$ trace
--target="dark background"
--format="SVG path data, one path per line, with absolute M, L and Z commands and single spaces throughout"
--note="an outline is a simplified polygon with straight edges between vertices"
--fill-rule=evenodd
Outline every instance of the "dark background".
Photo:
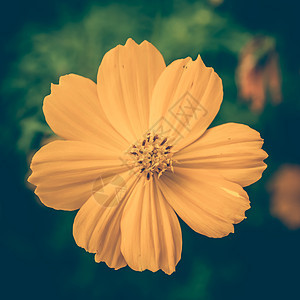
M 0 179 L 1 191 L 0 214 L 0 253 L 1 265 L 0 298 L 5 299 L 27 298 L 32 299 L 190 299 L 221 300 L 250 299 L 299 299 L 300 239 L 299 230 L 290 230 L 270 214 L 270 196 L 267 185 L 281 165 L 287 163 L 300 164 L 299 137 L 300 109 L 299 98 L 300 43 L 299 38 L 299 1 L 259 0 L 246 1 L 226 0 L 217 5 L 210 1 L 140 1 L 28 1 L 1 2 L 0 15 L 1 41 L 0 163 L 1 172 Z M 247 188 L 252 206 L 245 221 L 235 227 L 236 233 L 222 239 L 210 239 L 195 233 L 182 222 L 183 240 L 183 254 L 175 273 L 168 277 L 162 272 L 135 272 L 127 267 L 117 271 L 109 269 L 104 263 L 96 264 L 91 254 L 76 246 L 72 236 L 72 223 L 76 212 L 55 211 L 41 205 L 26 182 L 30 158 L 45 139 L 51 135 L 41 112 L 42 100 L 50 91 L 50 82 L 57 83 L 59 76 L 72 72 L 95 80 L 97 69 L 104 53 L 115 45 L 124 43 L 128 37 L 133 37 L 139 42 L 146 39 L 153 43 L 162 53 L 168 63 L 177 58 L 200 54 L 206 64 L 213 67 L 223 80 L 224 90 L 224 103 L 214 124 L 219 124 L 231 121 L 245 123 L 258 130 L 265 140 L 264 149 L 270 154 L 267 160 L 268 168 L 260 181 Z M 240 50 L 250 38 L 258 34 L 269 36 L 275 39 L 280 61 L 283 101 L 275 107 L 269 100 L 261 113 L 252 112 L 247 105 L 238 99 L 235 76 Z

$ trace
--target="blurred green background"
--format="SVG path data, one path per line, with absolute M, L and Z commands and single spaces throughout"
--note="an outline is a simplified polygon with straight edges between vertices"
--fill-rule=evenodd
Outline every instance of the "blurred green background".
M 0 135 L 1 167 L 0 238 L 1 264 L 0 299 L 7 299 L 190 299 L 208 300 L 263 299 L 300 299 L 299 285 L 300 256 L 300 232 L 296 225 L 292 230 L 270 213 L 272 195 L 268 186 L 281 166 L 287 164 L 300 165 L 299 136 L 300 123 L 299 78 L 300 65 L 299 16 L 299 1 L 260 0 L 244 1 L 234 0 L 168 1 L 99 1 L 60 0 L 47 1 L 19 1 L 1 2 L 1 80 Z M 129 36 L 139 42 L 148 39 L 160 50 L 168 64 L 174 59 L 190 56 L 195 59 L 199 52 L 206 65 L 213 67 L 223 80 L 224 90 L 224 99 L 220 112 L 213 125 L 229 122 L 239 122 L 247 124 L 259 131 L 265 140 L 264 149 L 270 154 L 267 160 L 268 168 L 260 181 L 247 188 L 252 205 L 245 221 L 235 227 L 236 233 L 222 239 L 210 239 L 195 233 L 182 222 L 183 240 L 183 253 L 176 272 L 169 277 L 161 272 L 134 272 L 127 267 L 117 271 L 109 269 L 104 263 L 95 264 L 93 255 L 76 246 L 72 236 L 72 224 L 76 212 L 55 211 L 41 205 L 26 183 L 29 162 L 32 155 L 51 134 L 41 111 L 43 98 L 50 93 L 50 83 L 57 83 L 60 75 L 75 73 L 95 80 L 99 64 L 104 53 L 118 44 L 124 44 Z M 257 60 L 257 72 L 252 74 L 259 81 L 259 74 L 266 73 L 264 80 L 268 82 L 268 62 L 270 57 L 279 57 L 278 69 L 281 75 L 282 102 L 275 105 L 270 92 L 266 91 L 265 103 L 260 111 L 252 111 L 250 103 L 243 101 L 239 91 L 238 71 L 243 51 L 258 36 L 273 43 L 270 49 L 249 50 Z

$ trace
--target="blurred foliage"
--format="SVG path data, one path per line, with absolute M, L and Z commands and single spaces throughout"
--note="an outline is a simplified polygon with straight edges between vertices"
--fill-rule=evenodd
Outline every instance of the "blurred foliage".
M 299 231 L 291 232 L 270 216 L 268 205 L 269 196 L 265 187 L 269 179 L 283 162 L 300 163 L 299 150 L 299 94 L 297 89 L 299 81 L 299 66 L 297 37 L 287 35 L 295 31 L 285 7 L 281 7 L 284 23 L 281 27 L 273 21 L 279 12 L 271 13 L 270 7 L 277 8 L 277 2 L 267 0 L 242 3 L 236 0 L 210 1 L 155 0 L 150 4 L 146 1 L 93 1 L 87 3 L 75 0 L 63 4 L 58 1 L 42 4 L 31 1 L 30 20 L 25 13 L 15 20 L 15 26 L 9 17 L 4 20 L 16 30 L 3 50 L 8 59 L 3 68 L 1 91 L 0 127 L 1 165 L 3 171 L 1 181 L 3 191 L 0 204 L 1 252 L 7 285 L 0 291 L 6 300 L 26 295 L 33 299 L 79 299 L 83 297 L 89 299 L 195 299 L 200 300 L 233 299 L 292 299 L 298 283 L 296 274 L 299 268 Z M 236 227 L 236 233 L 226 238 L 214 240 L 196 234 L 182 222 L 183 240 L 183 255 L 173 276 L 166 276 L 161 271 L 154 274 L 148 271 L 139 274 L 127 268 L 117 271 L 111 270 L 102 263 L 96 265 L 92 255 L 77 247 L 72 237 L 72 224 L 75 213 L 56 211 L 43 207 L 24 183 L 28 168 L 28 160 L 44 139 L 52 135 L 42 113 L 43 98 L 50 93 L 50 83 L 57 83 L 60 76 L 70 73 L 75 73 L 95 80 L 98 67 L 105 52 L 119 44 L 124 44 L 129 36 L 140 42 L 146 38 L 159 49 L 168 63 L 175 59 L 190 56 L 194 59 L 199 53 L 207 66 L 213 66 L 222 79 L 224 87 L 224 100 L 219 113 L 213 125 L 231 122 L 245 123 L 259 130 L 265 140 L 265 148 L 269 155 L 267 171 L 259 182 L 247 189 L 253 206 L 247 213 L 248 219 Z M 261 114 L 253 113 L 247 104 L 238 99 L 235 74 L 241 49 L 253 36 L 264 33 L 278 46 L 283 78 L 283 102 L 277 107 L 268 102 Z M 253 20 L 248 16 L 251 11 Z
M 251 36 L 250 32 L 248 32 L 243 28 L 231 20 L 217 13 L 212 7 L 207 5 L 202 2 L 197 2 L 191 5 L 184 5 L 180 1 L 176 6 L 173 14 L 166 18 L 162 18 L 158 20 L 158 24 L 153 34 L 153 42 L 159 46 L 167 62 L 179 58 L 190 56 L 194 58 L 200 53 L 202 56 L 206 55 L 215 56 L 222 55 L 223 51 L 235 56 L 239 54 L 240 49 Z

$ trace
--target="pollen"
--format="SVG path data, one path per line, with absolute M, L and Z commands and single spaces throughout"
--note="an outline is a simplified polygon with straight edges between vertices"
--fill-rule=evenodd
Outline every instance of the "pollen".
M 172 157 L 173 155 L 172 150 L 173 146 L 169 144 L 168 137 L 159 136 L 158 134 L 147 133 L 145 137 L 136 143 L 132 145 L 129 152 L 134 162 L 134 166 L 138 168 L 140 173 L 144 174 L 149 181 L 156 173 L 158 178 L 167 170 L 174 172 L 173 167 L 173 162 Z

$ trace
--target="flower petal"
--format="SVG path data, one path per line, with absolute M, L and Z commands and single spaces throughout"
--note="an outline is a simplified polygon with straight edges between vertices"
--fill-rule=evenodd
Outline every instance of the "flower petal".
M 120 223 L 125 204 L 136 182 L 137 177 L 133 176 L 130 176 L 130 172 L 120 175 L 123 179 L 123 181 L 115 182 L 110 182 L 104 186 L 105 194 L 107 196 L 107 200 L 103 203 L 103 193 L 96 193 L 90 197 L 88 201 L 84 204 L 77 214 L 73 226 L 73 234 L 77 245 L 92 253 L 96 253 L 95 258 L 96 262 L 104 261 L 110 268 L 118 269 L 127 265 L 120 250 L 121 239 L 120 230 Z M 108 189 L 110 184 L 113 189 Z
M 197 141 L 175 154 L 174 158 L 179 162 L 178 167 L 199 169 L 213 171 L 223 176 L 229 180 L 238 183 L 243 186 L 249 185 L 255 182 L 261 178 L 262 174 L 267 165 L 262 161 L 269 156 L 261 149 L 263 141 L 258 132 L 243 124 L 232 123 L 228 123 L 210 129 Z
M 245 217 L 245 211 L 250 208 L 248 196 L 241 186 L 226 180 L 216 174 L 208 172 L 191 169 L 178 168 L 174 168 L 175 174 L 168 172 L 161 177 L 159 183 L 160 188 L 164 196 L 175 211 L 192 229 L 199 233 L 209 237 L 218 238 L 223 237 L 234 231 L 233 225 L 242 221 Z
M 212 68 L 206 67 L 199 56 L 194 62 L 191 58 L 177 60 L 170 64 L 160 76 L 154 89 L 152 99 L 150 110 L 150 127 L 158 133 L 173 137 L 175 140 L 176 148 L 179 149 L 191 143 L 200 137 L 211 123 L 218 112 L 222 101 L 223 94 L 222 81 Z
M 141 271 L 148 269 L 154 272 L 161 269 L 166 273 L 170 274 L 175 271 L 175 267 L 181 256 L 182 243 L 181 230 L 177 216 L 165 200 L 156 185 L 155 181 L 145 182 L 145 178 L 142 177 L 129 199 L 125 207 L 121 223 L 121 251 L 128 265 L 134 270 Z
M 128 39 L 124 47 L 119 45 L 105 54 L 98 71 L 97 85 L 99 98 L 104 111 L 107 117 L 120 134 L 126 138 L 131 143 L 142 136 L 148 130 L 149 120 L 149 104 L 154 86 L 159 76 L 166 66 L 163 58 L 159 51 L 150 43 L 145 41 L 139 45 L 135 43 L 132 39 Z
M 43 110 L 46 120 L 49 125 L 54 132 L 61 137 L 68 140 L 82 141 L 100 145 L 109 149 L 113 147 L 126 149 L 127 145 L 124 140 L 112 127 L 105 117 L 98 98 L 96 84 L 92 81 L 86 78 L 73 74 L 60 77 L 58 85 L 51 84 L 51 94 L 44 98 Z
M 128 167 L 119 159 L 118 154 L 100 147 L 100 146 L 77 141 L 60 141 L 52 142 L 41 148 L 34 156 L 31 164 L 32 174 L 28 179 L 29 182 L 37 186 L 35 192 L 44 204 L 55 209 L 70 210 L 74 210 L 80 208 L 83 204 L 91 195 L 94 189 L 110 178 L 121 172 L 128 170 Z

